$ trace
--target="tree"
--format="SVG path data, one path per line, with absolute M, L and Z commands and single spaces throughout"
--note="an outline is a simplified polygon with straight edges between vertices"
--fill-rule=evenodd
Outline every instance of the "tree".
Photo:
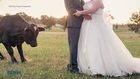
M 52 16 L 48 17 L 47 15 L 41 15 L 41 22 L 45 25 L 47 26 L 45 28 L 49 30 L 50 31 L 52 26 L 56 24 L 56 19 Z
M 130 22 L 128 23 L 127 24 L 129 28 L 129 30 L 133 31 L 137 33 L 140 33 L 140 12 L 136 12 L 132 13 L 132 16 L 130 18 Z
M 140 12 L 136 12 L 132 13 L 132 16 L 130 17 L 130 21 L 135 24 L 140 24 Z
M 113 24 L 113 29 L 118 29 L 119 24 L 117 23 L 115 24 Z
M 32 16 L 28 16 L 27 14 L 23 12 L 18 12 L 20 13 L 15 13 L 21 16 L 27 21 L 28 21 L 28 22 L 32 20 L 33 17 Z
M 66 22 L 67 16 L 63 16 L 63 17 L 59 19 L 57 23 L 62 25 L 63 27 L 62 28 L 65 32 L 66 28 Z
M 36 18 L 32 18 L 31 22 L 32 22 L 36 24 L 40 24 L 40 22 L 41 24 L 40 19 Z
M 47 23 L 46 23 L 48 18 L 50 18 L 46 15 L 41 15 L 41 20 L 40 20 L 42 24 L 47 25 Z
M 47 24 L 46 28 L 49 29 L 50 32 L 52 26 L 56 24 L 56 21 L 54 17 L 52 16 L 50 16 L 47 20 L 46 22 Z

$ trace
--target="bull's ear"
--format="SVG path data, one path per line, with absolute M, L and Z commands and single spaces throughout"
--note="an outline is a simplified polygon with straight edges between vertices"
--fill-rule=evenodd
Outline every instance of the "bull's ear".
M 44 31 L 46 30 L 42 27 L 38 27 L 39 31 Z

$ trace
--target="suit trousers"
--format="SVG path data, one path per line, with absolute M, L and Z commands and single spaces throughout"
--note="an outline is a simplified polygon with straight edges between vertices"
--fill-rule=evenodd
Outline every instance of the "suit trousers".
M 78 69 L 77 58 L 78 46 L 78 42 L 80 34 L 80 27 L 68 27 L 68 39 L 70 54 L 70 64 L 72 69 Z

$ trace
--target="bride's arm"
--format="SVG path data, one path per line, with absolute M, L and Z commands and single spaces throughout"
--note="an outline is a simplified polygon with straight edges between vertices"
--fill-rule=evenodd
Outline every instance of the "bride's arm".
M 77 11 L 77 12 L 73 14 L 77 16 L 88 14 L 90 14 L 95 12 L 100 8 L 104 8 L 102 1 L 98 0 L 95 0 L 91 3 L 93 3 L 93 6 L 89 9 L 81 11 Z

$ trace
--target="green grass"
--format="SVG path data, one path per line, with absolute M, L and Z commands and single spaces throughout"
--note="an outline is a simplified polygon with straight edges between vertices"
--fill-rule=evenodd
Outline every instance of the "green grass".
M 68 72 L 66 66 L 69 62 L 69 52 L 67 40 L 67 35 L 65 34 L 60 35 L 50 34 L 39 34 L 38 39 L 38 46 L 34 48 L 33 48 L 28 45 L 24 43 L 23 45 L 25 58 L 29 61 L 26 63 L 21 63 L 20 60 L 19 55 L 16 48 L 14 48 L 15 53 L 14 54 L 17 59 L 20 62 L 17 64 L 12 64 L 9 54 L 6 51 L 3 45 L 1 43 L 0 46 L 0 50 L 7 59 L 8 60 L 0 60 L 0 79 L 140 79 L 140 75 L 135 74 L 131 76 L 127 77 L 114 78 L 106 77 L 99 77 L 91 76 L 87 75 L 75 74 Z M 135 57 L 140 57 L 140 48 L 139 50 L 140 44 L 140 35 L 128 31 L 116 30 L 115 31 L 120 38 L 131 52 Z M 21 74 L 19 75 L 10 75 L 6 72 L 11 70 L 16 70 L 21 71 Z
M 52 26 L 50 30 L 49 29 L 45 29 L 46 32 L 64 32 L 63 28 L 61 27 L 63 26 Z
M 62 27 L 64 26 L 55 26 L 55 25 L 50 28 L 50 30 L 45 28 L 47 26 L 46 25 L 40 24 L 36 25 L 39 27 L 42 27 L 46 29 L 44 30 L 47 32 L 65 32 Z

